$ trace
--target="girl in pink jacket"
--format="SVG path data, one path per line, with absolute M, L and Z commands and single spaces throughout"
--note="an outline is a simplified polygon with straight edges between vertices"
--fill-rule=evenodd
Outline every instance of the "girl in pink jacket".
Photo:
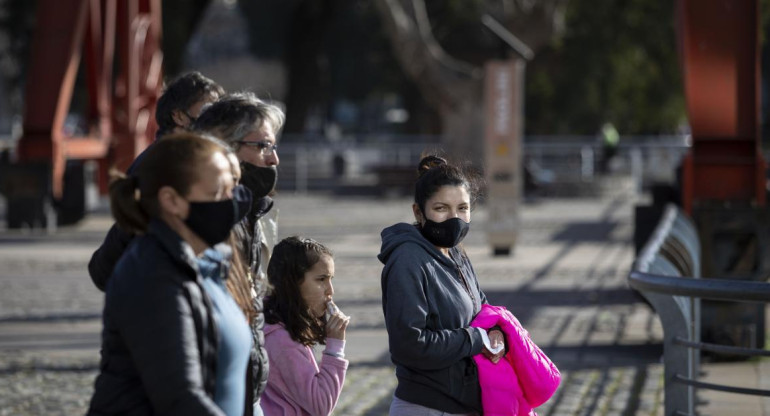
M 345 334 L 350 318 L 341 313 L 332 302 L 334 291 L 331 281 L 334 276 L 334 263 L 330 249 L 311 239 L 290 236 L 275 246 L 268 267 L 268 280 L 274 292 L 265 299 L 265 346 L 268 354 L 270 367 L 267 385 L 260 402 L 265 416 L 302 415 L 314 416 L 329 415 L 336 405 L 343 385 L 348 363 L 344 358 Z M 315 359 L 312 347 L 317 344 L 326 344 L 319 367 Z

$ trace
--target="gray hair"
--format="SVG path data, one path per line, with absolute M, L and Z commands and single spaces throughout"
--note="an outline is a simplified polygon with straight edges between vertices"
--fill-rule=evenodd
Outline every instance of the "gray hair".
M 284 112 L 277 106 L 259 99 L 256 95 L 250 92 L 240 92 L 227 95 L 205 108 L 192 127 L 192 131 L 203 132 L 217 136 L 237 151 L 240 146 L 239 141 L 249 134 L 259 129 L 267 122 L 277 134 L 284 125 L 285 117 Z

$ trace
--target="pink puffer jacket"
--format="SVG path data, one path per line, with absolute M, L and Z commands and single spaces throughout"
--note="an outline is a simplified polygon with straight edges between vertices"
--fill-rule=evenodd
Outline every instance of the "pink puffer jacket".
M 498 325 L 506 337 L 508 352 L 496 365 L 481 354 L 473 357 L 478 367 L 484 416 L 517 416 L 536 415 L 533 409 L 546 402 L 557 390 L 561 377 L 558 369 L 530 338 L 528 333 L 510 311 L 503 307 L 484 304 L 470 326 L 488 329 Z

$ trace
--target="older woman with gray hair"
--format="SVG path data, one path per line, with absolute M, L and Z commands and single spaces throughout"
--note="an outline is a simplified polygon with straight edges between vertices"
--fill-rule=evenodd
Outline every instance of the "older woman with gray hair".
M 277 210 L 271 197 L 277 180 L 277 167 L 279 160 L 277 152 L 276 135 L 283 126 L 285 118 L 283 111 L 275 105 L 259 99 L 252 92 L 228 94 L 204 109 L 191 128 L 195 131 L 211 134 L 224 141 L 232 148 L 240 162 L 242 172 L 241 183 L 252 191 L 253 205 L 247 217 L 234 227 L 231 237 L 231 243 L 234 249 L 233 264 L 227 284 L 228 288 L 249 319 L 254 337 L 255 348 L 252 358 L 251 374 L 247 378 L 247 391 L 253 393 L 254 415 L 261 415 L 261 410 L 258 401 L 267 381 L 268 365 L 267 353 L 264 348 L 264 319 L 262 302 L 267 286 L 267 266 L 271 252 L 277 241 Z

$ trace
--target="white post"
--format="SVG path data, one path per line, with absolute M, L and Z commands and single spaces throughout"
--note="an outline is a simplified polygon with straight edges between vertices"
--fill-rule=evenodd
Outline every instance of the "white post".
M 308 179 L 308 165 L 306 152 L 303 146 L 297 148 L 296 158 L 295 173 L 295 188 L 297 193 L 303 194 L 307 193 Z
M 635 187 L 635 191 L 637 195 L 641 193 L 643 184 L 643 159 L 641 150 L 637 145 L 631 149 L 630 153 L 631 159 L 631 169 Z
M 583 181 L 588 182 L 592 181 L 594 174 L 594 151 L 592 146 L 586 145 L 581 148 L 581 177 Z

